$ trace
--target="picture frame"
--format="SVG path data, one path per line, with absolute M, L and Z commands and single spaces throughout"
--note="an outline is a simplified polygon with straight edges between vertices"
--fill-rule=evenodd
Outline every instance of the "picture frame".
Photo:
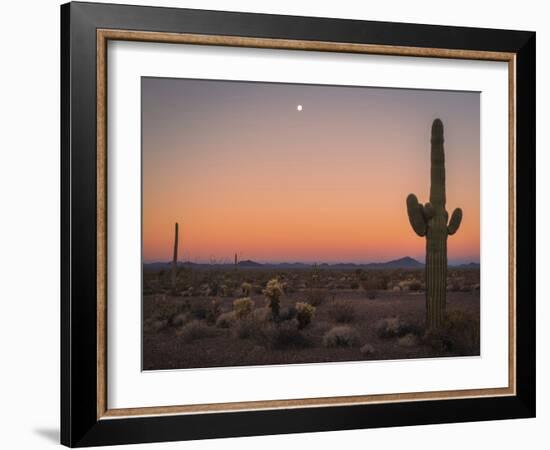
M 323 431 L 534 417 L 536 409 L 535 347 L 535 50 L 536 35 L 532 32 L 320 18 L 72 2 L 61 6 L 61 444 L 73 447 Z M 210 403 L 202 405 L 152 405 L 142 408 L 113 409 L 108 406 L 107 347 L 108 336 L 107 279 L 107 127 L 107 44 L 111 41 L 149 42 L 229 47 L 337 53 L 505 62 L 508 66 L 508 155 L 508 219 L 509 273 L 508 296 L 508 386 L 502 388 L 383 394 L 339 397 L 334 396 L 249 402 Z

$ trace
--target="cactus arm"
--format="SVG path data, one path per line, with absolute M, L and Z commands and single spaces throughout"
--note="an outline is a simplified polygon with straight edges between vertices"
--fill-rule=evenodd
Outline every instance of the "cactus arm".
M 447 227 L 448 234 L 451 235 L 455 234 L 456 232 L 459 228 L 462 220 L 462 216 L 463 214 L 461 209 L 460 208 L 456 208 L 453 212 L 450 219 L 449 223 Z
M 426 221 L 423 212 L 423 207 L 419 203 L 417 197 L 413 194 L 409 194 L 406 201 L 407 205 L 407 209 L 409 221 L 413 229 L 418 236 L 422 237 L 426 235 Z

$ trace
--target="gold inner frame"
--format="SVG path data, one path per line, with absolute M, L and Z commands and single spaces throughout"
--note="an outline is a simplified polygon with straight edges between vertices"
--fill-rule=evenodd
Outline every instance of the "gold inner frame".
M 515 143 L 516 113 L 515 109 L 516 59 L 515 53 L 365 44 L 242 37 L 232 36 L 166 33 L 108 29 L 97 29 L 97 204 L 97 416 L 98 420 L 134 416 L 144 416 L 176 414 L 214 413 L 250 410 L 281 409 L 430 400 L 437 400 L 482 397 L 511 396 L 516 394 L 516 300 L 515 295 L 516 279 L 515 260 L 516 256 L 515 221 L 516 200 L 515 177 Z M 261 48 L 406 56 L 499 61 L 508 63 L 509 131 L 509 293 L 509 354 L 508 387 L 499 388 L 475 389 L 332 397 L 202 404 L 109 409 L 107 403 L 107 294 L 106 290 L 107 270 L 107 219 L 107 73 L 107 44 L 108 40 L 113 40 Z

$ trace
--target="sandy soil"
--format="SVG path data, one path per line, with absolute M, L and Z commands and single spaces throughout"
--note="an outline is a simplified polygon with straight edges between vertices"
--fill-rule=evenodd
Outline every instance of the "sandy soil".
M 376 325 L 381 319 L 398 316 L 400 320 L 423 330 L 425 307 L 425 292 L 400 292 L 378 291 L 376 299 L 368 299 L 364 290 L 331 290 L 326 300 L 318 306 L 311 324 L 302 331 L 303 341 L 300 345 L 291 345 L 283 349 L 272 349 L 258 344 L 257 340 L 250 338 L 238 338 L 232 328 L 225 329 L 210 325 L 206 336 L 188 342 L 178 335 L 178 327 L 166 326 L 161 329 L 144 328 L 143 341 L 143 370 L 229 366 L 286 364 L 368 360 L 423 358 L 457 355 L 436 348 L 421 338 L 414 340 L 412 345 L 396 337 L 383 339 L 377 335 Z M 447 292 L 447 311 L 461 311 L 474 318 L 479 318 L 479 292 Z M 323 344 L 323 336 L 330 328 L 346 324 L 358 331 L 359 343 L 353 347 L 326 348 Z M 330 305 L 335 301 L 347 300 L 354 306 L 355 318 L 351 323 L 343 324 L 337 323 L 331 315 Z M 160 301 L 169 304 L 210 305 L 212 297 L 198 297 L 188 298 L 163 296 Z M 159 307 L 159 295 L 144 296 L 143 315 L 144 321 L 151 321 Z M 304 300 L 304 292 L 296 292 L 284 296 L 281 302 L 283 308 Z M 222 312 L 231 311 L 233 298 L 219 299 Z M 257 308 L 266 305 L 263 294 L 252 295 Z M 366 344 L 370 344 L 374 352 L 366 355 L 359 350 Z M 468 350 L 471 355 L 479 354 L 479 347 Z

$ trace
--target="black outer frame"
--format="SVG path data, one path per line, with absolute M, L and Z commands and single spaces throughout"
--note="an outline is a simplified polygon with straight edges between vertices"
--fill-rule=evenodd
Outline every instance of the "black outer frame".
M 72 447 L 321 431 L 534 417 L 536 408 L 535 347 L 535 45 L 536 35 L 532 32 L 318 18 L 73 2 L 61 6 L 61 443 Z M 517 396 L 493 397 L 272 410 L 107 419 L 97 420 L 96 272 L 97 268 L 96 207 L 96 32 L 98 28 L 322 41 L 504 52 L 516 53 L 516 234 Z

